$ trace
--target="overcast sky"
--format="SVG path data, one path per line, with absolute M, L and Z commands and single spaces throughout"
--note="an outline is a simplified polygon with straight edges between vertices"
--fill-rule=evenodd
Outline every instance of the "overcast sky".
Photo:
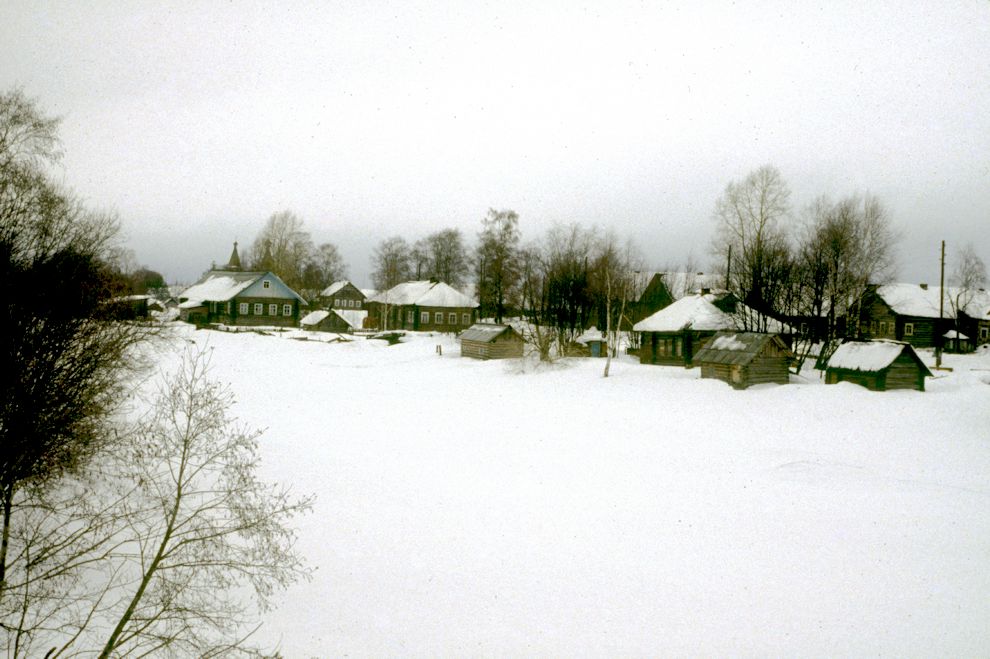
M 337 2 L 51 2 L 4 0 L 0 5 L 0 87 L 22 86 L 47 112 L 61 116 L 65 155 L 60 176 L 95 207 L 118 210 L 137 261 L 163 273 L 170 282 L 191 282 L 214 261 L 225 262 L 234 239 L 248 245 L 272 212 L 288 208 L 301 216 L 316 242 L 337 242 L 358 285 L 369 285 L 371 251 L 378 240 L 398 233 L 411 240 L 445 227 L 459 227 L 472 243 L 488 207 L 517 210 L 524 239 L 535 239 L 555 222 L 581 222 L 635 237 L 649 268 L 675 267 L 689 259 L 709 270 L 713 204 L 727 183 L 766 163 L 777 166 L 791 187 L 796 211 L 818 196 L 869 192 L 882 198 L 903 236 L 898 254 L 901 280 L 937 282 L 939 241 L 947 240 L 949 253 L 970 242 L 990 264 L 990 2 L 627 2 Z

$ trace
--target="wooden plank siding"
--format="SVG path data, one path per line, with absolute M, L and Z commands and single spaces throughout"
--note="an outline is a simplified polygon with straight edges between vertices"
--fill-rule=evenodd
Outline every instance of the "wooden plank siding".
M 524 344 L 520 338 L 500 337 L 491 342 L 461 340 L 461 352 L 462 356 L 486 360 L 491 359 L 502 359 L 523 357 Z

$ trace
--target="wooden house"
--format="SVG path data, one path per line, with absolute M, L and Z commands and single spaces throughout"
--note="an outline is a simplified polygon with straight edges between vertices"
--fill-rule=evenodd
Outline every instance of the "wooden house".
M 301 315 L 300 310 L 308 305 L 305 300 L 272 272 L 245 272 L 240 270 L 240 262 L 236 242 L 230 260 L 226 266 L 209 270 L 197 283 L 179 293 L 179 313 L 182 320 L 198 324 L 213 324 L 297 327 Z
M 850 382 L 861 385 L 873 391 L 883 391 L 897 389 L 912 389 L 924 392 L 925 385 L 924 378 L 932 375 L 913 348 L 909 343 L 887 340 L 875 341 L 850 341 L 839 346 L 829 359 L 826 368 L 826 383 Z
M 318 302 L 322 308 L 326 309 L 363 310 L 366 297 L 364 293 L 349 281 L 344 280 L 335 282 L 319 293 Z
M 772 333 L 791 333 L 790 328 L 777 321 L 765 317 L 735 299 L 732 295 L 724 293 L 712 293 L 702 291 L 682 298 L 634 325 L 633 329 L 640 334 L 639 358 L 641 363 L 692 367 L 694 355 L 719 331 L 763 327 Z
M 522 357 L 524 348 L 523 337 L 512 326 L 484 323 L 477 323 L 460 333 L 461 356 L 481 359 L 498 359 Z
M 406 282 L 370 297 L 366 301 L 369 327 L 381 330 L 406 330 L 460 332 L 474 324 L 478 305 L 476 301 L 445 283 L 429 280 Z
M 701 367 L 701 377 L 722 380 L 737 389 L 744 389 L 752 385 L 766 383 L 785 384 L 789 383 L 789 365 L 794 356 L 779 335 L 750 332 L 719 332 L 700 350 L 694 355 L 694 362 Z
M 352 333 L 357 330 L 364 329 L 367 311 L 351 309 L 323 309 L 311 312 L 300 320 L 300 328 L 310 331 L 320 331 L 342 333 Z

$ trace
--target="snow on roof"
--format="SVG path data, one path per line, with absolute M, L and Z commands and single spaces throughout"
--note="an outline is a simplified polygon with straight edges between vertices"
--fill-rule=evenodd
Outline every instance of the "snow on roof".
M 710 273 L 694 272 L 668 272 L 638 271 L 632 273 L 632 297 L 639 299 L 655 276 L 661 276 L 672 297 L 676 300 L 699 291 L 704 288 L 715 289 L 721 288 L 724 283 L 724 276 Z
M 464 340 L 484 342 L 490 342 L 494 340 L 503 333 L 512 329 L 511 326 L 485 323 L 478 323 L 461 332 L 459 339 Z
M 746 350 L 748 344 L 738 339 L 736 334 L 728 334 L 715 337 L 710 345 L 714 350 L 739 351 Z
M 747 364 L 762 353 L 765 346 L 771 342 L 777 342 L 787 355 L 790 352 L 776 334 L 753 332 L 732 332 L 718 334 L 701 349 L 697 353 L 694 358 L 697 363 L 705 362 L 719 364 Z
M 376 295 L 379 292 L 375 289 L 369 288 L 363 288 L 359 291 L 367 298 L 370 298 Z
M 323 321 L 327 316 L 328 318 L 330 312 L 326 310 L 317 310 L 308 314 L 300 320 L 300 325 L 316 325 Z
M 595 326 L 590 326 L 585 332 L 575 339 L 576 342 L 583 344 L 593 341 L 605 341 L 604 333 L 602 330 L 598 330 Z
M 333 283 L 321 292 L 321 296 L 327 297 L 332 295 L 347 286 L 350 282 L 346 280 L 342 280 Z
M 921 363 L 920 359 L 909 344 L 895 341 L 876 340 L 874 341 L 850 341 L 839 346 L 828 361 L 827 367 L 868 372 L 874 372 L 882 370 L 889 366 L 907 349 Z
M 437 307 L 474 307 L 479 306 L 477 302 L 443 282 L 434 282 L 426 280 L 405 282 L 385 291 L 370 297 L 368 301 L 396 305 L 411 305 Z
M 634 331 L 659 332 L 676 332 L 688 329 L 699 331 L 708 331 L 729 330 L 737 328 L 744 320 L 748 321 L 744 326 L 762 326 L 765 322 L 767 331 L 772 333 L 793 332 L 792 328 L 776 320 L 767 318 L 748 306 L 737 301 L 735 313 L 727 313 L 714 305 L 723 295 L 712 293 L 703 294 L 697 293 L 685 296 L 632 326 Z
M 332 311 L 353 329 L 362 329 L 364 326 L 364 322 L 368 315 L 368 310 L 344 309 L 335 309 Z
M 951 330 L 944 333 L 944 338 L 953 339 L 967 340 L 970 338 L 966 335 L 961 333 L 956 330 Z
M 231 299 L 249 286 L 265 273 L 257 272 L 235 272 L 211 271 L 199 282 L 191 286 L 181 293 L 180 298 L 185 298 L 186 302 L 179 305 L 183 308 L 189 308 L 188 303 L 195 302 L 194 306 L 207 301 L 226 301 Z
M 715 296 L 711 294 L 687 296 L 669 305 L 634 325 L 634 331 L 675 332 L 690 328 L 697 330 L 716 330 L 733 328 L 733 324 L 730 316 L 714 306 Z
M 896 283 L 878 286 L 877 293 L 895 313 L 900 315 L 929 318 L 938 318 L 942 288 L 937 286 L 929 286 L 924 289 L 921 285 L 906 283 Z M 990 292 L 983 290 L 967 290 L 956 287 L 945 287 L 942 300 L 944 318 L 954 316 L 955 305 L 958 304 L 963 312 L 974 318 L 984 317 L 990 310 Z

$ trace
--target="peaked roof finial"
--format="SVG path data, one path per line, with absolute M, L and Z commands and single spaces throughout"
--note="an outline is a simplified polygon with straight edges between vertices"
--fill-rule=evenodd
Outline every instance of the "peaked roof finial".
M 233 249 L 230 258 L 226 267 L 227 270 L 241 270 L 241 263 L 237 248 L 238 242 L 234 241 Z

